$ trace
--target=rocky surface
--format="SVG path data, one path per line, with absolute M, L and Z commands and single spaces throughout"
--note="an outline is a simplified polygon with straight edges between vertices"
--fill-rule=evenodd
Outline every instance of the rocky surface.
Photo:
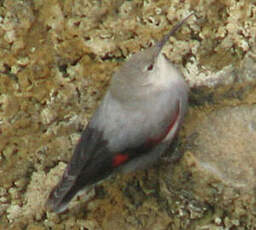
M 255 145 L 256 61 L 256 5 L 251 1 L 188 1 L 135 1 L 90 1 L 86 0 L 72 1 L 49 0 L 23 1 L 2 0 L 0 4 L 0 229 L 26 229 L 30 230 L 53 229 L 174 229 L 253 229 L 256 224 L 255 201 L 255 170 L 256 164 Z M 83 128 L 87 123 L 104 93 L 112 74 L 124 60 L 133 53 L 145 48 L 161 38 L 174 24 L 192 11 L 196 12 L 166 46 L 164 50 L 167 57 L 180 68 L 191 88 L 190 99 L 190 108 L 183 129 L 165 157 L 170 160 L 161 160 L 154 168 L 128 175 L 116 175 L 72 202 L 69 211 L 59 215 L 45 211 L 44 206 L 46 198 L 62 173 Z

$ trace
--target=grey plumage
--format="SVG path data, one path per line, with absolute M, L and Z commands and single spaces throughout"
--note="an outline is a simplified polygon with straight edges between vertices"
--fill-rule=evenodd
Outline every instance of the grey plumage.
M 161 52 L 163 46 L 171 35 L 178 29 L 191 14 L 178 24 L 159 42 L 154 46 L 143 51 L 137 53 L 121 66 L 119 70 L 115 73 L 111 81 L 110 86 L 105 96 L 82 135 L 80 140 L 68 165 L 59 184 L 52 191 L 46 204 L 48 208 L 56 212 L 60 212 L 66 209 L 67 205 L 72 198 L 83 188 L 94 184 L 117 171 L 128 172 L 146 167 L 156 161 L 169 145 L 177 132 L 182 122 L 187 109 L 188 99 L 188 88 L 181 73 L 169 62 Z

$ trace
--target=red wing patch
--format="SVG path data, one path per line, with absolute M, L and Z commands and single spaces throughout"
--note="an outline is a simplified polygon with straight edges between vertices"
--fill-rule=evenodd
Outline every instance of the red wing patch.
M 112 164 L 113 167 L 117 167 L 128 160 L 129 156 L 128 158 L 128 154 L 120 154 L 116 155 L 113 159 Z
M 172 129 L 174 125 L 177 121 L 180 113 L 180 105 L 179 100 L 176 106 L 175 114 L 173 120 L 171 120 L 171 121 L 166 130 L 166 131 L 159 136 L 157 137 L 148 139 L 147 144 L 148 145 L 155 145 L 161 142 L 168 134 Z
M 160 135 L 156 137 L 150 138 L 148 139 L 146 143 L 142 146 L 143 148 L 136 149 L 131 151 L 130 153 L 136 153 L 136 155 L 143 152 L 144 153 L 148 151 L 148 149 L 161 142 L 168 134 L 170 132 L 177 121 L 179 117 L 180 113 L 180 104 L 178 100 L 174 116 L 167 127 L 165 131 Z M 126 162 L 129 158 L 129 156 L 127 153 L 123 154 L 124 153 L 119 153 L 113 158 L 112 163 L 112 167 L 117 167 L 121 165 Z M 133 158 L 132 154 L 131 157 Z

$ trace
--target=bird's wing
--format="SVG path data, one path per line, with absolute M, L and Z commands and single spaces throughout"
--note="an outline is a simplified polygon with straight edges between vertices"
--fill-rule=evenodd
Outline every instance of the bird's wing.
M 133 146 L 126 147 L 117 152 L 110 151 L 108 145 L 108 141 L 104 136 L 104 132 L 92 124 L 95 122 L 90 122 L 88 126 L 84 131 L 76 147 L 73 155 L 66 169 L 60 182 L 52 191 L 47 202 L 47 206 L 52 210 L 59 212 L 64 210 L 71 199 L 82 189 L 87 186 L 97 183 L 108 176 L 117 168 L 131 160 L 147 153 L 153 149 L 158 143 L 164 140 L 173 127 L 180 115 L 180 105 L 178 101 L 176 108 L 175 113 L 171 113 L 173 117 L 169 118 L 169 122 L 164 130 L 160 135 L 143 140 Z
M 56 212 L 61 212 L 65 210 L 67 205 L 72 198 L 82 189 L 86 186 L 91 185 L 103 179 L 109 175 L 112 170 L 109 163 L 110 159 L 110 153 L 107 148 L 107 142 L 103 139 L 102 132 L 94 128 L 87 127 L 84 131 L 76 147 L 72 157 L 66 168 L 60 181 L 53 189 L 50 194 L 47 201 L 46 206 L 49 209 Z M 101 152 L 103 157 L 95 159 L 94 155 L 100 155 Z

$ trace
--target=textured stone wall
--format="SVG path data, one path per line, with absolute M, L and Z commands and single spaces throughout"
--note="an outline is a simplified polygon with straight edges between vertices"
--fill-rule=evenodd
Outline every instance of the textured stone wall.
M 84 0 L 71 1 L 55 0 L 1 0 L 0 5 L 0 229 L 26 229 L 30 230 L 53 229 L 112 229 L 217 229 L 252 229 L 256 226 L 255 201 L 255 182 L 256 152 L 255 146 L 256 126 L 255 113 L 256 93 L 255 89 L 256 81 L 256 4 L 252 0 L 204 1 L 187 0 L 183 1 L 117 0 L 94 1 Z M 106 89 L 112 74 L 130 55 L 151 45 L 170 30 L 172 26 L 193 11 L 197 12 L 176 34 L 165 47 L 164 51 L 169 60 L 177 65 L 184 74 L 186 80 L 191 87 L 190 100 L 190 108 L 183 129 L 163 160 L 154 168 L 128 175 L 116 175 L 72 202 L 68 212 L 58 215 L 45 211 L 44 204 L 51 189 L 57 182 L 69 158 L 82 130 L 86 125 Z

